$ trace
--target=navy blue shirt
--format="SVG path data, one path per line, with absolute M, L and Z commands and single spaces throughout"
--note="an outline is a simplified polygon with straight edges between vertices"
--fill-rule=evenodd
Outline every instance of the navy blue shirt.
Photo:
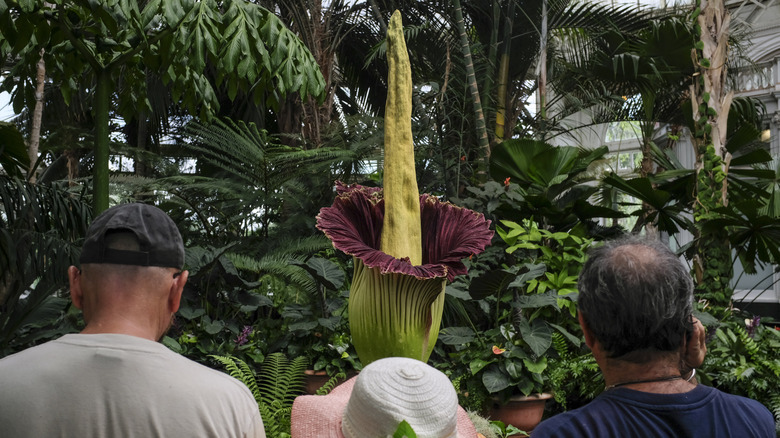
M 709 438 L 776 438 L 774 417 L 765 406 L 754 400 L 725 393 L 711 387 L 699 385 L 690 392 L 678 394 L 658 394 L 642 392 L 626 388 L 617 388 L 605 391 L 586 406 L 554 416 L 544 421 L 533 430 L 532 438 L 558 437 L 565 438 L 581 438 L 585 437 L 602 438 L 617 437 L 646 438 L 680 438 L 684 437 Z

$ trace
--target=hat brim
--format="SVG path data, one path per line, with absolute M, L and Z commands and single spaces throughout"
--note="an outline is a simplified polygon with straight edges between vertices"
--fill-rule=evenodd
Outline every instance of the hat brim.
M 292 438 L 344 438 L 341 427 L 343 413 L 349 400 L 357 375 L 334 388 L 329 394 L 323 396 L 313 395 L 306 395 L 298 396 L 293 403 L 291 423 L 291 432 Z M 464 409 L 458 405 L 457 421 L 458 438 L 477 438 L 477 433 L 475 427 Z

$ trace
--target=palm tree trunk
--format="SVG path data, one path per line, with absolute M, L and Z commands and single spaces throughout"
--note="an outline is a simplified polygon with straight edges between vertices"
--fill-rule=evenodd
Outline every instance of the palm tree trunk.
M 501 7 L 499 0 L 492 0 L 492 24 L 490 42 L 488 53 L 488 60 L 489 72 L 484 75 L 484 80 L 482 86 L 482 94 L 488 101 L 491 97 L 492 89 L 494 82 L 494 76 L 498 74 L 496 69 L 498 53 L 498 36 L 500 25 L 501 15 L 500 17 Z M 486 114 L 486 118 L 490 121 L 490 114 Z M 489 108 L 488 113 L 491 111 Z
M 453 4 L 455 15 L 457 29 L 459 33 L 462 51 L 464 57 L 467 76 L 467 80 L 472 97 L 473 106 L 476 122 L 477 135 L 479 146 L 484 152 L 484 169 L 487 170 L 490 154 L 490 146 L 486 128 L 485 119 L 481 103 L 478 85 L 476 79 L 471 53 L 469 41 L 466 31 L 460 0 L 453 0 Z
M 509 79 L 509 66 L 511 46 L 511 38 L 512 34 L 515 5 L 515 1 L 509 1 L 507 15 L 505 19 L 505 23 L 503 39 L 503 48 L 498 75 L 498 86 L 496 102 L 496 122 L 495 135 L 498 142 L 503 141 L 507 136 L 505 128 L 506 124 L 506 112 L 507 90 Z
M 94 109 L 95 125 L 94 175 L 93 180 L 93 212 L 95 216 L 108 208 L 109 192 L 109 170 L 108 166 L 109 152 L 109 121 L 110 101 L 112 84 L 110 71 L 102 68 L 97 74 L 97 80 Z
M 35 164 L 38 158 L 42 120 L 45 82 L 45 74 L 46 70 L 44 58 L 45 49 L 40 49 L 40 59 L 37 64 L 36 87 L 35 98 L 36 102 L 33 113 L 32 122 L 32 126 L 29 143 L 28 152 L 30 162 L 30 166 L 28 174 L 28 179 L 31 183 L 35 183 L 36 179 L 35 168 Z
M 696 122 L 694 142 L 697 149 L 696 182 L 696 199 L 693 210 L 698 237 L 695 244 L 694 273 L 697 298 L 708 300 L 712 305 L 729 308 L 733 290 L 730 286 L 733 270 L 728 230 L 722 229 L 704 231 L 704 224 L 721 216 L 715 209 L 728 206 L 728 174 L 731 157 L 725 148 L 728 114 L 733 94 L 725 90 L 726 69 L 730 16 L 722 0 L 701 0 L 701 12 L 696 19 L 701 32 L 700 43 L 693 53 L 695 62 L 699 67 L 700 74 L 696 76 L 691 87 L 693 118 Z
M 548 33 L 548 23 L 547 2 L 546 0 L 542 0 L 542 17 L 540 40 L 539 77 L 539 93 L 540 117 L 542 125 L 541 133 L 543 137 L 546 129 L 547 111 L 546 113 L 547 95 L 547 55 Z

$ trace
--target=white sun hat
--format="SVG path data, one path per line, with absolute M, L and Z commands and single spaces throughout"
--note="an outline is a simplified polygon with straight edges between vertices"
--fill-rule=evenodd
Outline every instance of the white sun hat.
M 376 361 L 363 368 L 359 375 L 342 384 L 325 396 L 299 396 L 293 404 L 292 419 L 292 438 L 322 437 L 327 438 L 379 438 L 391 437 L 402 421 L 408 422 L 419 438 L 472 438 L 477 436 L 474 426 L 463 409 L 458 406 L 456 391 L 446 375 L 420 361 L 407 358 L 384 358 Z

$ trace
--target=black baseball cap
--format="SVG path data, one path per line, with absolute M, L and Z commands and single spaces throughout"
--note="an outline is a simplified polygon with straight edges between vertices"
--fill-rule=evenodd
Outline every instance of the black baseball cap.
M 82 264 L 116 264 L 167 267 L 182 269 L 184 262 L 184 251 L 183 240 L 177 227 L 168 215 L 158 208 L 150 205 L 138 203 L 129 203 L 115 206 L 101 213 L 91 224 L 86 235 L 79 261 Z M 106 247 L 106 236 L 119 231 L 133 232 L 140 243 L 140 251 L 121 250 Z

